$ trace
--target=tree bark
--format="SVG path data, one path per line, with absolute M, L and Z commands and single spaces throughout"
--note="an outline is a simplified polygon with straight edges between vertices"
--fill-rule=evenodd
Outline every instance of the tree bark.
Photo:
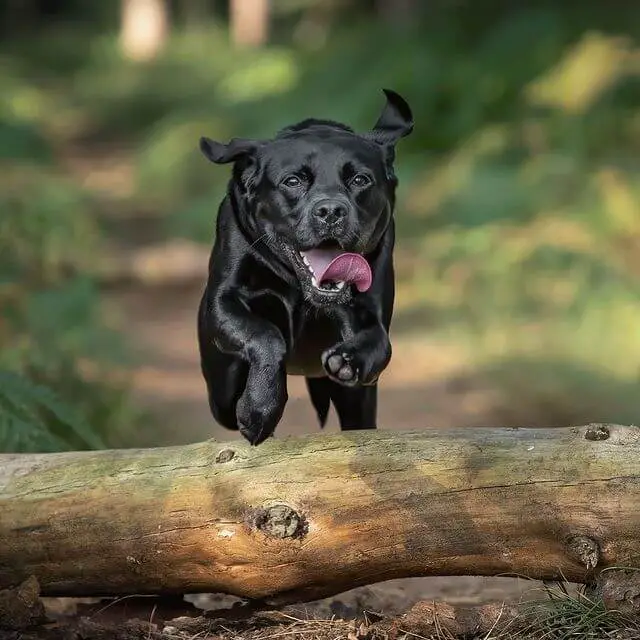
M 156 57 L 164 45 L 168 30 L 168 11 L 165 0 L 122 0 L 120 42 L 124 55 L 133 60 L 141 62 L 150 60 Z
M 219 592 L 280 604 L 329 596 L 362 585 L 400 577 L 444 575 L 519 575 L 537 579 L 589 582 L 606 566 L 640 567 L 640 428 L 593 425 L 585 427 L 549 429 L 464 429 L 411 432 L 353 432 L 271 440 L 256 448 L 242 442 L 218 443 L 211 441 L 179 447 L 51 454 L 0 455 L 0 588 L 16 585 L 33 575 L 39 581 L 44 595 L 72 596 L 168 593 Z

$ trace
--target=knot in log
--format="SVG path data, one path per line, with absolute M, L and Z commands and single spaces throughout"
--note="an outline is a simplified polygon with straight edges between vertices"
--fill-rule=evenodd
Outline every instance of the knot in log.
M 259 509 L 255 518 L 255 527 L 267 535 L 271 537 L 282 539 L 289 538 L 299 538 L 305 535 L 307 527 L 304 517 L 298 513 L 290 506 L 283 504 L 277 504 L 266 508 Z

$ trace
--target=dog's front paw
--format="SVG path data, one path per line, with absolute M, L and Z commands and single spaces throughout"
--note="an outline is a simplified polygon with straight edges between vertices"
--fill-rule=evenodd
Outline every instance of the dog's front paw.
M 242 435 L 251 445 L 256 446 L 273 436 L 280 417 L 280 411 L 261 407 L 251 406 L 250 400 L 243 394 L 238 403 L 236 411 L 237 422 L 239 430 Z
M 324 352 L 322 356 L 322 365 L 328 377 L 339 384 L 346 386 L 368 386 L 376 384 L 380 375 L 390 361 L 391 353 L 391 347 L 388 337 L 385 333 L 376 333 L 370 332 L 357 337 L 357 339 L 339 344 Z
M 252 446 L 256 446 L 262 443 L 267 438 L 264 438 L 262 432 L 256 430 L 249 426 L 239 423 L 239 430 L 241 434 Z
M 268 380 L 250 375 L 244 392 L 241 396 L 236 407 L 236 419 L 240 433 L 254 446 L 259 445 L 273 435 L 283 413 L 287 400 L 286 384 L 278 378 Z
M 249 419 L 245 421 L 238 419 L 238 424 L 239 430 L 243 437 L 253 446 L 257 446 L 274 435 L 274 430 L 269 430 L 259 416 L 257 419 Z
M 323 367 L 329 378 L 345 386 L 355 386 L 360 381 L 360 369 L 356 357 L 343 350 L 337 349 L 328 351 L 323 354 L 322 361 Z

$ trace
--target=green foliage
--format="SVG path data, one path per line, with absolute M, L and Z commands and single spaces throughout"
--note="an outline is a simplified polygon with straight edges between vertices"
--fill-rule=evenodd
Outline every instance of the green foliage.
M 0 138 L 3 142 L 3 146 L 0 149 L 0 162 L 11 159 L 13 161 L 40 161 L 44 163 L 48 163 L 52 161 L 50 150 L 46 142 L 40 134 L 27 124 L 12 122 L 0 118 Z
M 589 597 L 583 591 L 570 595 L 564 582 L 557 586 L 545 586 L 547 599 L 529 602 L 523 605 L 521 615 L 510 625 L 495 634 L 488 634 L 487 640 L 536 640 L 540 638 L 551 640 L 571 640 L 575 638 L 586 640 L 600 640 L 606 638 L 636 638 L 640 630 L 637 617 L 606 608 L 601 598 Z
M 50 452 L 67 449 L 104 448 L 106 444 L 75 411 L 46 387 L 34 383 L 12 371 L 0 370 L 0 451 L 9 452 Z
M 91 197 L 41 158 L 52 156 L 51 149 L 31 146 L 27 159 L 4 168 L 0 182 L 0 328 L 0 451 L 47 451 L 104 447 L 127 415 L 127 399 L 121 382 L 115 383 L 107 377 L 108 365 L 120 361 L 121 341 L 102 321 L 99 296 L 95 284 L 87 272 L 99 246 L 100 231 L 92 214 Z M 0 146 L 10 157 L 17 158 L 31 140 L 45 139 L 36 127 L 0 127 Z

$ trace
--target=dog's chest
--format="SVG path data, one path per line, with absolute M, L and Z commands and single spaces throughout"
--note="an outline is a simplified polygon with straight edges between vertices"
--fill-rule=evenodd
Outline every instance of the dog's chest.
M 306 318 L 294 343 L 292 351 L 287 363 L 287 374 L 292 375 L 300 375 L 308 377 L 319 377 L 326 375 L 322 367 L 321 356 L 324 351 L 341 341 L 340 331 L 334 319 L 323 315 Z

